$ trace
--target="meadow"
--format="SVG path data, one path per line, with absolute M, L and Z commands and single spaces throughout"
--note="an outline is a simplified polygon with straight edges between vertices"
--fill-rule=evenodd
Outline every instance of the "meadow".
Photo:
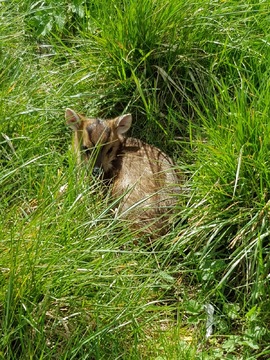
M 270 358 L 270 244 L 270 120 L 270 6 L 268 0 L 201 0 L 197 2 L 190 0 L 61 0 L 57 1 L 3 0 L 0 4 L 0 287 L 0 359 L 123 359 L 188 360 L 211 359 L 262 360 Z M 162 149 L 174 159 L 178 169 L 187 176 L 186 191 L 179 196 L 179 203 L 174 213 L 175 223 L 169 232 L 151 243 L 141 239 L 135 242 L 136 234 L 122 221 L 113 216 L 111 202 L 103 195 L 102 186 L 83 169 L 78 169 L 71 147 L 72 133 L 65 124 L 64 113 L 67 106 L 87 115 L 108 118 L 131 112 L 135 121 L 130 134 Z

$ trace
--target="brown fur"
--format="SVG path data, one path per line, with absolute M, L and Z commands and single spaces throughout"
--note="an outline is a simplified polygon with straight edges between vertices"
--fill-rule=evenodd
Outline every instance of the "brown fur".
M 70 109 L 66 109 L 66 123 L 75 131 L 74 148 L 79 161 L 83 159 L 92 161 L 94 169 L 102 169 L 103 177 L 111 182 L 112 197 L 121 198 L 117 210 L 120 217 L 126 218 L 132 221 L 132 226 L 152 234 L 165 229 L 168 224 L 169 212 L 175 205 L 177 201 L 177 195 L 180 191 L 179 180 L 175 167 L 170 157 L 157 148 L 134 138 L 124 136 L 130 127 L 132 122 L 130 113 L 111 120 L 103 120 L 92 118 L 86 118 Z

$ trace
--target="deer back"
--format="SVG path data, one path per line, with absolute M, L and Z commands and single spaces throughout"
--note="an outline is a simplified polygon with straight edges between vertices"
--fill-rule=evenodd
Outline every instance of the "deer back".
M 133 227 L 145 228 L 148 232 L 152 232 L 156 229 L 163 228 L 168 219 L 168 215 L 170 211 L 177 202 L 177 195 L 180 191 L 179 186 L 179 177 L 175 169 L 172 159 L 159 149 L 140 140 L 130 137 L 123 137 L 131 125 L 132 120 L 130 114 L 124 115 L 112 120 L 102 120 L 95 118 L 86 118 L 70 109 L 66 109 L 66 115 L 67 123 L 75 132 L 74 147 L 78 158 L 88 161 L 92 161 L 92 168 L 95 173 L 98 169 L 102 172 L 103 178 L 111 180 L 111 191 L 114 198 L 119 198 L 119 203 L 117 208 L 117 212 L 120 216 L 130 219 L 133 223 Z

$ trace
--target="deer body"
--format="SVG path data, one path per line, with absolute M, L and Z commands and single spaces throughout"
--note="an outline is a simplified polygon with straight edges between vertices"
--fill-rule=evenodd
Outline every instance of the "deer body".
M 132 137 L 123 137 L 129 129 L 132 121 L 130 113 L 111 120 L 103 120 L 85 117 L 70 109 L 66 109 L 66 122 L 75 132 L 74 146 L 78 159 L 93 162 L 93 172 L 102 173 L 102 178 L 110 183 L 112 197 L 120 199 L 117 211 L 120 217 L 131 219 L 133 228 L 143 229 L 149 233 L 159 232 L 166 227 L 169 212 L 175 205 L 177 201 L 177 195 L 180 191 L 178 174 L 170 157 L 157 148 Z

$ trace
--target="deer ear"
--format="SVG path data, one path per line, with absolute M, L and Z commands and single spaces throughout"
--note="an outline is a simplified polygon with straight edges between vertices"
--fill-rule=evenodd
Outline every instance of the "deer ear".
M 115 119 L 116 129 L 117 134 L 120 135 L 124 134 L 125 133 L 130 129 L 132 122 L 132 118 L 131 114 L 124 114 Z
M 79 126 L 80 126 L 81 120 L 78 114 L 73 110 L 69 108 L 67 108 L 65 112 L 65 115 L 66 123 L 71 129 L 75 131 L 78 130 Z

